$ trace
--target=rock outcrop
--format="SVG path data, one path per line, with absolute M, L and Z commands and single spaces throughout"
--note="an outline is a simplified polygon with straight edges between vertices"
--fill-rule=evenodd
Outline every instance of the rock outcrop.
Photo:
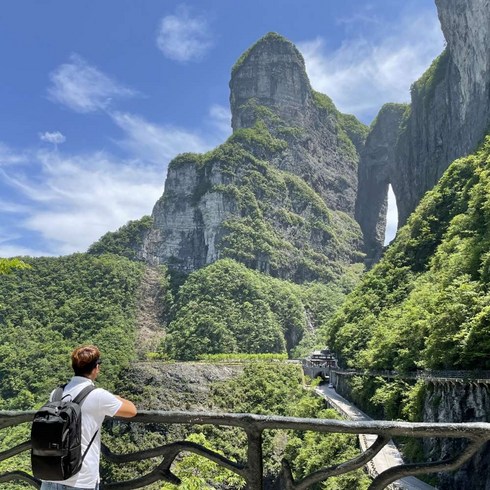
M 142 249 L 145 259 L 152 263 L 166 263 L 172 268 L 188 272 L 225 257 L 231 257 L 251 267 L 276 276 L 301 281 L 320 277 L 330 278 L 347 265 L 360 260 L 361 234 L 354 217 L 357 182 L 358 149 L 363 143 L 367 129 L 353 117 L 339 113 L 329 98 L 312 90 L 305 71 L 304 60 L 293 44 L 276 34 L 271 33 L 262 38 L 243 55 L 233 68 L 230 84 L 233 134 L 223 145 L 204 155 L 184 154 L 171 161 L 163 195 L 153 209 L 153 227 Z
M 399 129 L 404 113 L 408 110 L 408 105 L 396 104 L 385 104 L 380 111 L 367 138 L 364 149 L 362 150 L 359 168 L 359 184 L 355 216 L 363 232 L 366 255 L 369 265 L 378 261 L 381 255 L 385 235 L 387 207 L 387 197 L 389 184 L 396 182 L 398 177 L 395 168 L 395 148 L 399 133 Z
M 281 155 L 272 156 L 273 162 L 278 168 L 300 176 L 320 194 L 329 208 L 346 212 L 353 217 L 357 190 L 357 173 L 358 155 L 354 141 L 359 132 L 363 143 L 366 130 L 353 116 L 346 116 L 339 113 L 329 98 L 312 90 L 306 72 L 303 58 L 293 44 L 273 32 L 260 40 L 246 52 L 233 68 L 230 84 L 231 94 L 232 126 L 234 131 L 244 128 L 252 128 L 264 113 L 256 107 L 269 109 L 275 117 L 269 123 L 269 127 L 278 137 L 283 136 L 289 145 Z M 353 121 L 353 132 L 349 134 L 349 121 Z M 288 135 L 287 127 L 296 137 Z
M 482 383 L 428 383 L 423 408 L 423 422 L 430 422 L 461 423 L 468 422 L 490 422 L 490 394 L 489 385 Z M 490 488 L 490 447 L 488 444 L 477 453 L 471 460 L 455 473 L 439 475 L 440 487 L 446 490 L 459 490 L 463 489 L 484 490 Z M 426 438 L 424 442 L 424 453 L 429 460 L 439 460 L 449 458 L 460 453 L 465 448 L 465 441 L 450 439 Z
M 371 156 L 360 164 L 360 189 L 364 189 L 364 174 L 369 173 L 369 168 L 377 165 L 381 175 L 388 173 L 397 201 L 399 220 L 399 226 L 403 225 L 424 194 L 434 186 L 451 162 L 474 151 L 490 128 L 490 0 L 436 0 L 440 21 L 447 44 L 445 51 L 436 59 L 428 70 L 412 87 L 411 107 L 399 128 L 400 133 L 394 149 L 394 160 L 386 164 L 387 150 L 382 152 L 376 165 Z M 373 218 L 378 213 L 379 203 L 386 196 L 385 187 L 372 190 L 377 195 L 360 218 L 360 224 L 367 237 L 368 253 L 375 260 L 382 246 L 382 241 L 378 235 L 378 229 L 383 225 L 384 215 L 375 224 Z M 391 169 L 380 170 L 386 165 L 391 165 Z

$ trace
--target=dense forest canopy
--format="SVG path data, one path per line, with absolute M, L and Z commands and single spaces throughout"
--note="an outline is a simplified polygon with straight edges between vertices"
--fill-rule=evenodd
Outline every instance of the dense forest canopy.
M 107 367 L 102 380 L 109 386 L 113 386 L 120 370 L 127 366 L 134 355 L 134 307 L 137 289 L 143 269 L 142 265 L 120 257 L 107 255 L 95 258 L 81 253 L 59 258 L 24 258 L 24 262 L 31 267 L 0 277 L 0 346 L 2 362 L 0 366 L 0 409 L 31 409 L 46 397 L 53 388 L 71 375 L 69 356 L 75 346 L 86 343 L 96 343 L 102 350 Z
M 370 369 L 392 369 L 407 371 L 418 369 L 490 369 L 490 331 L 489 314 L 490 296 L 488 287 L 490 276 L 490 137 L 487 137 L 476 154 L 454 161 L 434 189 L 428 192 L 378 264 L 367 274 L 333 319 L 322 327 L 322 334 L 334 347 L 348 366 Z

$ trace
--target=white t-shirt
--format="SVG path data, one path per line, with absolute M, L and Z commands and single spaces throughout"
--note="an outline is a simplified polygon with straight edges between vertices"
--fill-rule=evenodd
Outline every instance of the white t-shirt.
M 80 472 L 66 480 L 54 482 L 56 483 L 81 488 L 94 489 L 99 481 L 99 469 L 101 438 L 100 429 L 105 417 L 108 416 L 113 417 L 122 405 L 121 401 L 108 391 L 101 388 L 97 388 L 88 395 L 83 402 L 81 410 L 82 414 L 82 455 L 97 430 L 99 430 L 84 459 Z M 74 399 L 83 388 L 94 384 L 90 379 L 80 376 L 74 376 L 65 387 L 62 396 L 71 395 Z M 54 390 L 50 397 L 52 398 Z

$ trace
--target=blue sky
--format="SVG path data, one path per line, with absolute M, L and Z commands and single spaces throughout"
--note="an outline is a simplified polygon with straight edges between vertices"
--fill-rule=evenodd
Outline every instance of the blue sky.
M 97 2 L 56 0 L 19 0 L 4 3 L 0 12 L 0 58 L 3 66 L 0 87 L 0 256 L 33 255 L 61 255 L 84 250 L 104 233 L 151 212 L 153 205 L 162 194 L 168 161 L 183 151 L 207 151 L 225 140 L 230 133 L 229 80 L 232 66 L 241 53 L 267 32 L 276 31 L 294 42 L 303 54 L 313 88 L 329 95 L 342 112 L 351 113 L 369 125 L 383 103 L 409 101 L 409 88 L 443 49 L 444 43 L 433 0 L 374 0 L 370 1 L 350 0 L 206 0 L 181 2 L 170 0 L 102 0 Z M 388 217 L 393 229 L 394 216 Z

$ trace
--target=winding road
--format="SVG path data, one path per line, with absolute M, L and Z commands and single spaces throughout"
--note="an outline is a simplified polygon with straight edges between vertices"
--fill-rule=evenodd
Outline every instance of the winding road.
M 336 392 L 334 388 L 329 388 L 326 384 L 316 388 L 316 392 L 324 398 L 338 412 L 350 420 L 357 421 L 368 421 L 372 419 Z M 403 464 L 404 462 L 398 450 L 391 440 L 368 464 L 368 471 L 372 476 L 376 476 L 391 467 Z M 414 477 L 407 477 L 394 482 L 389 488 L 393 488 L 407 490 L 435 490 L 433 487 Z M 359 437 L 361 447 L 363 451 L 372 445 L 376 439 L 376 435 L 366 435 L 362 434 Z

